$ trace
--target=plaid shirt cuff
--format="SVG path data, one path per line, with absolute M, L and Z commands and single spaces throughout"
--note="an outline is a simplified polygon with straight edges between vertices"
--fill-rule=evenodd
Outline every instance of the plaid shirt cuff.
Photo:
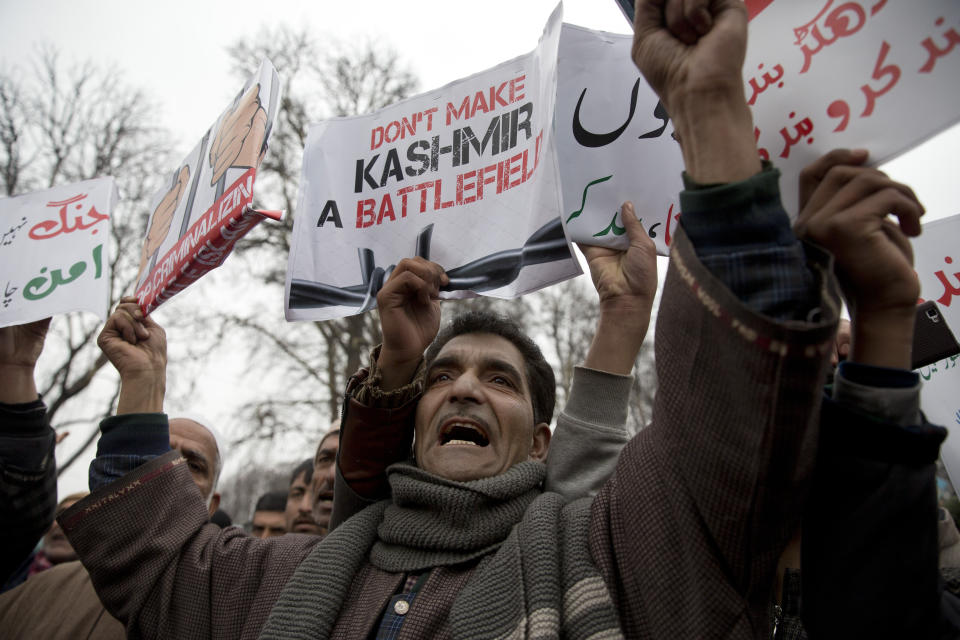
M 793 235 L 789 219 L 781 204 L 779 190 L 779 171 L 764 162 L 764 170 L 742 182 L 719 185 L 699 185 L 684 175 L 686 189 L 680 195 L 682 212 L 681 222 L 703 264 L 751 310 L 778 320 L 810 321 L 817 308 L 819 299 L 816 280 L 806 265 L 807 260 L 803 246 Z
M 88 479 L 90 491 L 94 491 L 122 477 L 148 461 L 170 451 L 169 440 L 169 428 L 166 413 L 146 413 L 144 414 L 127 414 L 108 417 L 101 422 L 100 427 L 102 434 L 97 446 L 97 455 L 90 466 Z

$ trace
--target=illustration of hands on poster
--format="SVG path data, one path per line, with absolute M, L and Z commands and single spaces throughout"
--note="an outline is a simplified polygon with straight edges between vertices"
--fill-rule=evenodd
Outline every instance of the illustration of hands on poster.
M 250 78 L 194 149 L 169 176 L 166 184 L 153 197 L 150 220 L 142 249 L 136 292 L 142 308 L 148 312 L 213 268 L 222 263 L 238 239 L 264 217 L 279 218 L 278 212 L 256 212 L 251 209 L 256 172 L 267 150 L 269 137 L 280 105 L 280 79 L 270 60 L 264 60 L 255 74 Z
M 783 205 L 792 217 L 797 214 L 798 176 L 802 168 L 832 148 L 869 148 L 871 165 L 882 164 L 960 121 L 956 78 L 960 76 L 960 3 L 948 0 L 909 4 L 878 0 L 791 2 L 784 0 L 747 0 L 749 39 L 744 69 L 745 95 L 752 110 L 759 153 L 780 169 Z M 573 240 L 621 248 L 627 244 L 617 212 L 622 200 L 631 199 L 661 254 L 665 254 L 679 214 L 682 160 L 678 146 L 670 140 L 672 123 L 642 79 L 630 61 L 631 37 L 565 26 L 560 42 L 557 117 L 557 137 L 568 235 Z
M 112 245 L 109 219 L 119 197 L 113 178 L 100 178 L 0 200 L 0 295 L 0 327 L 26 323 L 59 314 L 78 310 L 91 311 L 105 321 L 109 308 Z
M 512 298 L 580 274 L 579 264 L 573 259 L 560 220 L 559 188 L 552 128 L 561 9 L 559 5 L 549 20 L 536 51 L 366 116 L 328 120 L 310 128 L 305 151 L 298 211 L 294 224 L 286 286 L 286 316 L 288 320 L 321 320 L 361 313 L 376 306 L 375 296 L 393 268 L 404 257 L 424 256 L 444 266 L 451 281 L 440 294 L 444 298 L 460 298 L 478 294 Z
M 921 236 L 911 239 L 914 255 L 914 264 L 921 287 L 921 300 L 934 300 L 940 313 L 955 335 L 960 335 L 960 248 L 957 241 L 960 236 L 960 214 L 951 217 L 923 224 Z M 960 400 L 956 391 L 960 388 L 960 356 L 954 355 L 916 370 L 921 376 L 921 408 L 930 422 L 947 427 L 949 434 L 941 449 L 941 456 L 954 486 L 960 486 Z

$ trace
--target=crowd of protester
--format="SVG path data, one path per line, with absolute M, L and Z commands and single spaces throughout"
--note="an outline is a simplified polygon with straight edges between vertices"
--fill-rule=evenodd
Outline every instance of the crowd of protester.
M 556 378 L 534 340 L 506 318 L 483 312 L 460 314 L 442 327 L 439 292 L 448 279 L 442 267 L 421 257 L 400 261 L 377 296 L 383 341 L 347 385 L 342 414 L 317 444 L 315 456 L 291 468 L 288 489 L 260 495 L 237 527 L 218 508 L 224 442 L 206 418 L 166 416 L 167 334 L 131 297 L 122 300 L 101 331 L 97 344 L 122 378 L 116 413 L 104 419 L 86 493 L 56 499 L 54 437 L 33 377 L 50 321 L 0 329 L 0 506 L 3 546 L 0 636 L 7 638 L 674 638 L 959 637 L 960 532 L 936 500 L 935 465 L 946 430 L 928 423 L 919 409 L 919 377 L 909 369 L 917 284 L 907 237 L 919 234 L 923 209 L 909 188 L 866 166 L 865 150 L 835 150 L 808 167 L 800 177 L 800 215 L 792 227 L 780 202 L 777 169 L 758 158 L 741 72 L 746 43 L 746 14 L 739 1 L 638 1 L 633 59 L 671 115 L 685 162 L 681 217 L 657 316 L 656 357 L 658 388 L 651 424 L 631 439 L 626 428 L 633 365 L 649 326 L 657 285 L 655 249 L 629 202 L 621 210 L 629 245 L 625 251 L 582 245 L 598 298 L 599 320 L 585 360 L 576 369 L 566 406 L 555 415 Z M 852 319 L 841 325 L 841 295 Z

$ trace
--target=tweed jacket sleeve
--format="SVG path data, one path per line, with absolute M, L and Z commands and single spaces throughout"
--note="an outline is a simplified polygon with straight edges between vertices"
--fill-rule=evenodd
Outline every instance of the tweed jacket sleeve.
M 624 448 L 614 474 L 592 503 L 590 551 L 615 599 L 626 635 L 633 637 L 764 637 L 768 635 L 767 607 L 778 554 L 799 523 L 803 500 L 814 462 L 820 395 L 840 304 L 825 255 L 809 248 L 814 299 L 803 302 L 820 307 L 816 321 L 777 320 L 752 310 L 705 268 L 681 227 L 674 242 L 657 323 L 656 358 L 659 385 L 651 423 Z M 770 206 L 782 212 L 777 202 L 748 202 L 748 206 Z
M 146 463 L 120 479 L 97 490 L 60 515 L 58 520 L 89 572 L 95 588 L 107 610 L 125 624 L 129 638 L 257 638 L 275 600 L 295 568 L 320 538 L 296 533 L 260 541 L 235 528 L 223 530 L 208 522 L 208 513 L 199 490 L 193 482 L 185 459 L 175 450 Z
M 3 550 L 0 566 L 0 585 L 6 582 L 8 578 L 29 555 L 36 543 L 52 523 L 57 500 L 56 467 L 54 457 L 55 435 L 47 420 L 45 404 L 38 399 L 34 402 L 19 404 L 0 404 L 0 523 L 0 546 Z

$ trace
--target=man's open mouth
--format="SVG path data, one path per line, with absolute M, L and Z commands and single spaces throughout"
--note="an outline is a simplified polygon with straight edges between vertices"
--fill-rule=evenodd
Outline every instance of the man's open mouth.
M 440 442 L 441 446 L 450 444 L 463 445 L 472 445 L 484 447 L 489 444 L 489 439 L 486 433 L 480 426 L 470 422 L 463 422 L 452 420 L 446 423 L 443 427 L 440 434 Z

